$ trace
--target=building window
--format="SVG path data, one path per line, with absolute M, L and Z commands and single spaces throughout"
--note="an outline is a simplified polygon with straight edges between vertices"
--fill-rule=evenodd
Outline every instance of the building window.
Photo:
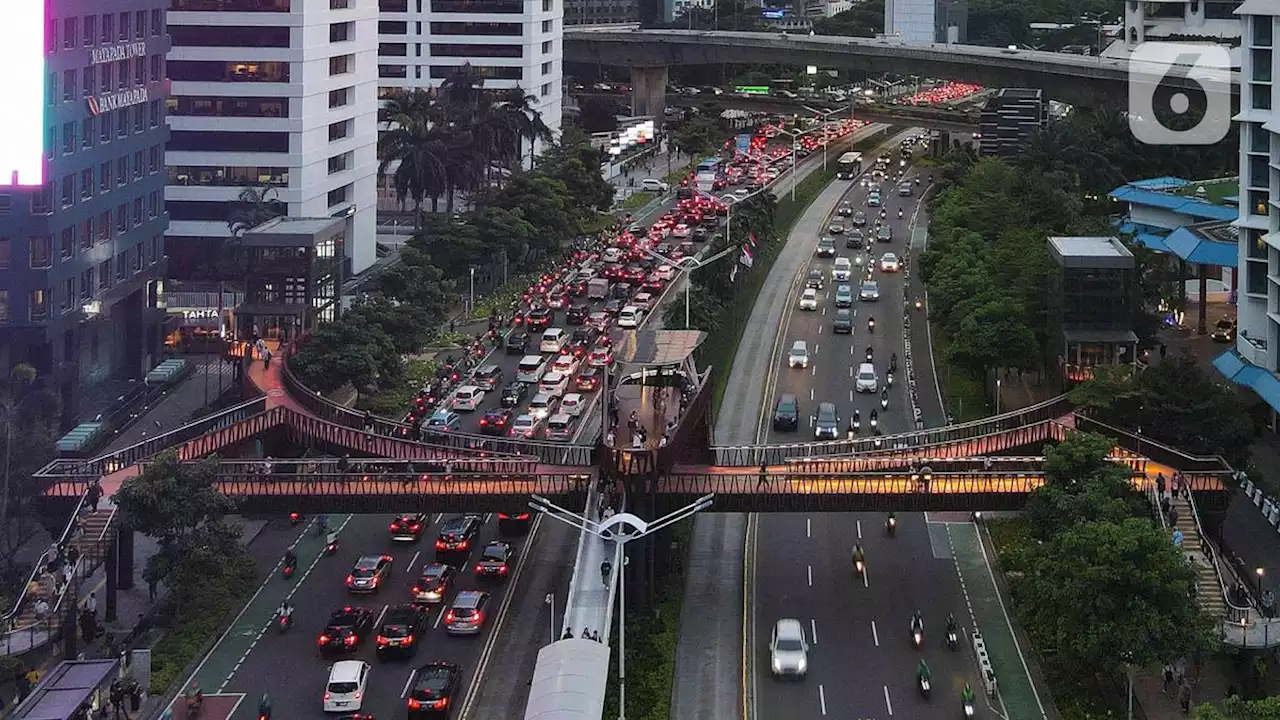
M 99 264 L 97 274 L 99 290 L 106 290 L 111 287 L 112 275 L 111 271 L 112 267 L 112 259 L 108 258 Z
M 60 259 L 65 260 L 72 258 L 74 255 L 76 243 L 76 228 L 72 227 L 67 227 L 62 229 L 60 233 L 59 247 Z
M 108 143 L 111 138 L 111 113 L 107 112 L 97 116 L 100 124 L 99 138 L 99 142 L 104 143 Z
M 147 107 L 144 105 L 138 105 L 133 108 L 132 114 L 134 121 L 134 133 L 141 132 L 146 128 L 146 117 Z
M 111 166 L 109 162 L 100 163 L 99 170 L 99 192 L 105 193 L 110 190 L 112 177 Z
M 341 23 L 334 23 L 330 24 L 330 30 L 329 34 L 331 43 L 336 42 L 343 42 L 351 40 L 353 35 L 353 22 L 343 22 Z
M 61 204 L 62 208 L 67 208 L 73 206 L 75 199 L 75 175 L 68 174 L 64 176 L 61 181 Z
M 431 0 L 430 9 L 432 13 L 461 13 L 482 15 L 487 14 L 522 14 L 525 10 L 523 0 Z
M 354 71 L 354 55 L 342 55 L 329 58 L 329 75 L 332 76 L 350 73 Z
M 116 255 L 115 260 L 116 276 L 117 280 L 123 280 L 126 278 L 128 271 L 127 252 L 123 252 Z
M 407 22 L 403 21 L 388 21 L 384 20 L 378 22 L 378 35 L 403 35 L 407 34 Z
M 171 43 L 173 47 L 217 47 L 240 48 L 289 48 L 291 43 L 291 29 L 286 26 L 219 26 L 214 30 L 204 26 L 175 26 L 170 28 Z
M 384 43 L 379 43 L 378 55 L 385 57 L 407 57 L 407 43 Z
M 50 181 L 43 186 L 40 191 L 30 194 L 30 212 L 34 215 L 48 215 L 52 214 L 53 183 Z
M 147 24 L 147 10 L 138 10 L 135 15 L 135 19 L 134 36 L 135 40 L 142 40 L 146 38 Z
M 45 149 L 47 159 L 52 160 L 56 151 L 57 135 L 56 127 L 47 127 Z
M 82 300 L 90 300 L 94 289 L 94 267 L 90 267 L 81 272 L 79 287 L 79 295 Z M 97 341 L 96 333 L 93 338 L 93 346 L 94 354 L 96 357 Z
M 86 15 L 84 19 L 82 31 L 82 44 L 86 47 L 91 47 L 95 45 L 98 39 L 97 32 L 97 15 Z
M 113 113 L 116 115 L 117 137 L 122 138 L 127 137 L 129 133 L 129 119 L 127 109 L 122 109 Z
M 110 63 L 99 66 L 99 91 L 103 93 L 111 92 L 113 85 L 113 71 L 115 66 Z
M 327 195 L 328 206 L 331 207 L 341 204 L 347 201 L 349 192 L 351 185 L 345 185 L 330 191 Z
M 0 237 L 0 270 L 9 269 L 12 257 L 11 242 L 9 238 L 5 237 Z
M 150 66 L 150 80 L 153 82 L 161 81 L 162 71 L 163 56 L 158 54 L 150 56 L 149 62 Z
M 159 191 L 152 191 L 148 197 L 148 218 L 154 218 L 158 217 L 160 204 Z
M 553 63 L 549 61 L 542 63 L 541 68 L 542 75 L 546 75 L 551 74 L 553 65 Z
M 552 52 L 553 42 L 549 40 L 542 42 L 541 47 L 541 51 L 544 55 Z
M 350 153 L 344 153 L 328 158 L 328 174 L 330 175 L 347 170 Z
M 133 60 L 134 70 L 134 85 L 145 84 L 147 76 L 147 58 L 143 57 L 138 57 Z
M 329 124 L 328 133 L 330 143 L 348 137 L 350 121 L 349 119 Z
M 215 187 L 239 187 L 258 186 L 287 187 L 289 180 L 289 167 L 255 166 L 180 166 L 170 165 L 166 167 L 168 176 L 166 184 L 180 186 Z
M 112 215 L 110 209 L 99 215 L 98 230 L 98 240 L 104 242 L 110 239 Z
M 134 152 L 133 159 L 133 176 L 134 180 L 143 178 L 145 168 L 143 160 L 143 152 L 141 150 Z
M 133 206 L 133 213 L 132 218 L 134 227 L 139 226 L 143 223 L 144 217 L 144 203 L 143 199 L 139 197 L 134 199 Z
M 117 87 L 118 90 L 126 89 L 129 85 L 130 61 L 126 60 L 121 60 L 116 63 Z
M 116 182 L 118 186 L 123 186 L 127 184 L 129 180 L 128 175 L 128 156 L 122 156 L 116 160 Z
M 0 290 L 0 324 L 6 324 L 10 322 L 9 291 L 7 290 Z
M 549 19 L 542 21 L 541 27 L 543 33 L 548 33 L 553 32 L 554 28 L 554 20 Z
M 95 66 L 88 66 L 83 69 L 82 74 L 82 97 L 91 97 L 95 92 L 97 80 Z
M 179 60 L 167 64 L 169 79 L 176 81 L 215 82 L 251 82 L 286 83 L 290 81 L 290 63 L 286 62 L 207 61 L 187 60 Z
M 523 57 L 523 45 L 487 44 L 446 44 L 432 43 L 430 47 L 432 57 L 467 57 L 518 58 Z
M 144 252 L 144 247 L 142 243 L 136 245 L 131 253 L 132 259 L 132 270 L 135 274 L 141 271 L 142 267 L 142 260 Z
M 64 49 L 74 49 L 78 40 L 77 23 L 77 17 L 72 16 L 63 19 L 63 45 Z
M 1271 99 L 1272 87 L 1268 84 L 1260 84 L 1254 83 L 1250 85 L 1252 98 L 1252 108 L 1259 110 L 1270 110 L 1272 106 L 1272 97 Z
M 82 221 L 80 227 L 80 238 L 79 242 L 81 249 L 91 249 L 95 241 L 95 234 L 94 217 L 89 217 Z
M 150 263 L 154 264 L 158 262 L 162 254 L 163 238 L 163 234 L 156 234 L 151 237 L 150 254 Z
M 29 321 L 34 322 L 43 322 L 47 320 L 49 311 L 48 304 L 48 292 L 43 289 L 29 291 L 28 307 Z
M 54 106 L 57 102 L 57 93 L 58 77 L 56 73 L 49 73 L 48 76 L 46 92 L 46 101 L 49 106 Z
M 286 13 L 290 12 L 290 0 L 171 0 L 169 10 L 174 11 L 211 12 L 271 12 Z
M 72 154 L 76 148 L 75 125 L 73 122 L 63 123 L 62 130 L 62 154 L 67 155 Z
M 94 193 L 94 186 L 93 169 L 89 168 L 81 171 L 81 195 L 82 199 L 88 199 L 92 197 Z
M 94 116 L 89 116 L 82 121 L 81 128 L 81 144 L 83 148 L 88 148 L 93 147 L 95 130 L 94 125 Z
M 380 64 L 378 67 L 380 78 L 407 78 L 407 66 L 401 65 L 388 65 Z
M 518 23 L 472 22 L 430 22 L 430 34 L 434 36 L 448 36 L 452 35 L 522 37 L 522 25 Z
M 151 174 L 157 173 L 159 169 L 161 149 L 159 145 L 154 145 L 149 149 L 148 168 L 148 173 Z
M 168 115 L 173 116 L 277 118 L 288 117 L 289 113 L 288 98 L 278 97 L 259 98 L 245 97 L 225 97 L 185 96 L 166 98 L 166 110 Z
M 150 10 L 150 16 L 151 36 L 160 36 L 163 32 L 163 19 L 162 12 L 159 8 Z
M 352 7 L 352 2 L 355 0 L 329 0 L 330 9 L 333 10 L 344 9 L 348 9 Z
M 523 67 L 470 66 L 471 71 L 484 78 L 499 80 L 523 80 Z M 435 79 L 447 79 L 462 71 L 462 65 L 432 65 L 430 69 L 430 78 Z
M 64 313 L 71 311 L 74 307 L 76 296 L 76 279 L 72 277 L 64 279 L 61 295 L 60 309 Z
M 161 111 L 162 106 L 159 100 L 149 102 L 148 107 L 148 123 L 149 127 L 154 128 L 158 127 L 160 123 Z
M 62 102 L 70 102 L 76 99 L 77 77 L 77 71 L 74 69 L 68 69 L 63 71 L 63 85 Z
M 551 93 L 551 83 L 543 83 L 540 89 L 540 97 L 548 97 Z
M 28 240 L 29 246 L 29 264 L 31 269 L 46 269 L 52 267 L 53 262 L 52 251 L 52 236 L 46 235 L 30 236 Z
M 122 203 L 118 205 L 115 212 L 116 214 L 116 230 L 117 234 L 124 234 L 128 229 L 128 209 L 127 205 Z
M 542 12 L 552 12 L 554 5 L 554 0 L 542 0 Z
M 1253 295 L 1260 295 L 1265 297 L 1267 294 L 1267 262 L 1253 262 L 1251 261 L 1246 263 L 1247 267 L 1246 284 L 1246 292 Z
M 56 18 L 49 18 L 48 25 L 45 49 L 47 53 L 51 54 L 57 51 L 58 47 L 58 27 Z
M 110 45 L 115 43 L 114 34 L 115 30 L 114 25 L 115 18 L 113 14 L 108 13 L 104 13 L 101 18 L 101 24 L 100 45 Z
M 332 109 L 348 105 L 350 101 L 350 95 L 354 88 L 350 87 L 333 90 L 329 91 L 329 108 Z
M 122 12 L 119 16 L 119 34 L 118 38 L 119 42 L 124 42 L 130 39 L 131 16 L 131 12 Z

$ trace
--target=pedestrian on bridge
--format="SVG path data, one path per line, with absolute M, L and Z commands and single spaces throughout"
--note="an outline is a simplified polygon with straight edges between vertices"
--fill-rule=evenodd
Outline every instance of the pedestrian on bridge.
M 1166 485 L 1165 478 L 1162 473 L 1157 473 L 1156 484 L 1158 496 L 1162 501 L 1165 497 Z
M 757 489 L 766 488 L 768 480 L 768 467 L 766 463 L 762 462 L 760 469 Z

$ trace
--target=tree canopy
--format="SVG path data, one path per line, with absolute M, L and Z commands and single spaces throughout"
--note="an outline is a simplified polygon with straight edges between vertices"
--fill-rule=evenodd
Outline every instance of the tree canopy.
M 17 555 L 35 535 L 21 520 L 29 516 L 30 503 L 44 487 L 33 476 L 53 455 L 60 409 L 56 394 L 49 388 L 31 365 L 19 364 L 10 370 L 7 382 L 0 383 L 0 467 L 6 475 L 0 479 L 0 540 L 0 579 L 21 582 L 16 564 Z M 8 610 L 6 604 L 0 602 L 0 609 Z
M 813 30 L 815 34 L 870 38 L 884 32 L 885 0 L 865 0 L 854 4 L 850 9 L 830 17 L 819 18 L 813 22 Z

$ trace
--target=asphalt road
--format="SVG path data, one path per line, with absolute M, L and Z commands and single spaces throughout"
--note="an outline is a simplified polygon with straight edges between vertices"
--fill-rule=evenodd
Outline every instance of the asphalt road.
M 943 630 L 948 612 L 954 613 L 962 628 L 968 616 L 943 527 L 931 531 L 925 515 L 899 515 L 896 537 L 886 536 L 883 514 L 759 513 L 751 531 L 754 561 L 749 581 L 753 610 L 751 651 L 754 718 L 819 718 L 956 717 L 963 684 L 977 682 L 963 638 L 957 652 L 947 650 Z M 817 312 L 797 309 L 803 279 L 793 291 L 779 339 L 781 349 L 761 417 L 772 418 L 772 403 L 779 393 L 795 393 L 801 404 L 801 423 L 798 432 L 765 431 L 766 443 L 791 442 L 812 437 L 809 418 L 821 401 L 835 402 L 844 424 L 857 408 L 865 435 L 871 409 L 880 409 L 880 394 L 855 394 L 853 376 L 870 345 L 882 387 L 891 353 L 898 354 L 900 369 L 879 423 L 886 434 L 912 429 L 911 413 L 903 379 L 903 274 L 880 272 L 877 258 L 887 250 L 903 258 L 920 197 L 899 198 L 891 183 L 884 183 L 885 207 L 894 238 L 891 243 L 873 243 L 871 252 L 881 296 L 879 302 L 854 301 L 855 329 L 853 335 L 833 335 L 834 285 L 830 280 L 831 260 L 814 257 L 810 264 L 828 274 Z M 768 646 L 773 623 L 784 616 L 801 620 L 811 643 L 808 677 L 800 681 L 778 681 L 771 676 Z M 807 370 L 786 368 L 786 354 L 795 340 L 807 341 L 812 359 Z M 916 688 L 916 665 L 923 656 L 933 674 L 933 699 L 926 702 Z M 924 614 L 926 633 L 922 654 L 910 645 L 909 621 L 917 608 Z M 866 190 L 855 182 L 845 196 L 873 222 L 878 211 L 866 207 Z M 855 543 L 862 544 L 868 561 L 865 578 L 854 575 L 850 554 Z M 843 240 L 837 237 L 837 257 L 858 251 L 843 249 Z M 878 320 L 874 333 L 866 329 L 869 315 Z M 899 207 L 906 211 L 903 220 L 896 218 Z

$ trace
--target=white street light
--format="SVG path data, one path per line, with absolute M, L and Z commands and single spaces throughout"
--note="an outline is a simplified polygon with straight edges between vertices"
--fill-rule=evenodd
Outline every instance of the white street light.
M 829 123 L 829 117 L 835 113 L 842 112 L 845 108 L 838 108 L 824 111 L 820 109 L 812 108 L 808 106 L 804 106 L 804 108 L 822 117 L 822 122 L 823 136 L 822 140 L 823 156 L 823 171 L 827 171 L 827 163 L 829 139 L 826 131 Z M 851 119 L 853 115 L 853 105 L 851 102 L 849 110 Z M 793 166 L 793 173 L 796 171 Z
M 791 188 L 791 199 L 794 203 L 797 181 L 797 165 L 796 158 L 798 138 L 813 132 L 821 127 L 821 126 L 802 131 L 791 131 L 781 127 L 780 131 L 791 137 L 791 166 L 790 170 Z
M 625 666 L 625 582 L 623 576 L 623 568 L 626 562 L 625 549 L 626 543 L 645 537 L 710 507 L 714 500 L 714 494 L 706 494 L 693 503 L 651 522 L 646 522 L 631 513 L 619 513 L 600 523 L 556 505 L 540 495 L 532 495 L 528 507 L 559 521 L 589 533 L 603 540 L 615 542 L 615 560 L 609 582 L 618 582 L 619 612 L 619 720 L 625 720 L 625 695 L 626 689 Z
M 700 260 L 693 256 L 684 257 L 678 262 L 646 248 L 640 247 L 642 252 L 674 268 L 680 268 L 685 274 L 685 329 L 690 329 L 691 320 L 690 313 L 691 271 L 710 265 L 728 255 L 734 250 L 736 246 L 731 245 L 715 255 L 705 260 Z M 729 237 L 730 220 L 733 205 L 729 204 L 726 219 L 726 237 Z M 764 188 L 744 197 L 744 200 L 762 192 Z
M 556 642 L 555 623 L 555 597 L 554 593 L 547 593 L 544 597 L 544 604 L 549 605 L 549 644 Z
M 470 267 L 470 292 L 468 312 L 469 316 L 474 315 L 474 304 L 475 290 L 474 286 L 475 282 L 475 267 Z

